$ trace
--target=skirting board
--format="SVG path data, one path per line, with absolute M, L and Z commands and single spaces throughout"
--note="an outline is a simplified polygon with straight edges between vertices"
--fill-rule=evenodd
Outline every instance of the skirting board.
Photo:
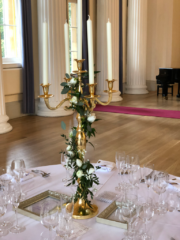
M 22 114 L 22 101 L 16 101 L 14 102 L 7 102 L 6 105 L 6 113 L 9 118 L 12 119 L 20 117 L 26 116 L 26 114 Z
M 157 87 L 156 80 L 146 80 L 147 90 L 150 91 L 156 91 L 157 89 Z M 123 82 L 123 93 L 125 93 L 125 84 L 127 83 Z

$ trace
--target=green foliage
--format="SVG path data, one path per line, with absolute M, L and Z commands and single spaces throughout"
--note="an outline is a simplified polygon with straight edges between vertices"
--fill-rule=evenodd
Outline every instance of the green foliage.
M 66 125 L 62 120 L 61 122 L 61 127 L 64 131 L 66 129 Z
M 83 162 L 80 160 L 85 157 L 85 152 L 78 151 L 77 146 L 76 131 L 76 127 L 73 127 L 69 139 L 65 134 L 61 135 L 65 140 L 66 145 L 68 146 L 68 150 L 65 152 L 62 151 L 61 153 L 65 154 L 68 160 L 66 164 L 66 168 L 73 168 L 74 172 L 72 177 L 69 181 L 68 186 L 73 185 L 78 181 L 79 183 L 75 196 L 75 203 L 81 197 L 91 208 L 91 202 L 88 198 L 89 195 L 93 200 L 93 192 L 90 190 L 93 186 L 93 184 L 100 184 L 95 172 L 94 166 L 89 161 Z M 90 101 L 84 98 L 83 94 L 79 90 L 79 82 L 77 78 L 73 78 L 76 80 L 74 84 L 65 82 L 61 83 L 62 88 L 63 86 L 62 94 L 66 94 L 68 91 L 71 96 L 70 105 L 68 108 L 79 113 L 81 116 L 81 127 L 87 138 L 86 142 L 90 144 L 94 147 L 92 143 L 88 141 L 91 137 L 95 137 L 96 131 L 92 126 L 93 122 L 88 121 L 89 114 L 92 118 L 91 112 L 90 114 L 91 105 Z M 65 130 L 65 124 L 62 120 L 61 127 Z M 81 161 L 82 165 L 77 163 Z M 81 177 L 79 173 L 83 173 Z M 98 121 L 99 119 L 94 120 Z

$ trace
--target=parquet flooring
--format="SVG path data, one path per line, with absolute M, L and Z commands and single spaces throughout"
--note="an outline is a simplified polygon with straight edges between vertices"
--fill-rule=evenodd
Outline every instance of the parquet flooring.
M 115 157 L 116 150 L 124 150 L 127 154 L 134 153 L 139 155 L 141 165 L 150 161 L 154 163 L 157 170 L 164 170 L 175 175 L 180 176 L 180 119 L 175 119 L 161 118 L 141 116 L 127 115 L 112 113 L 108 113 L 96 112 L 97 117 L 102 120 L 94 123 L 97 133 L 96 137 L 91 140 L 95 147 L 95 150 L 88 144 L 86 158 L 93 162 L 95 162 L 100 159 L 114 161 Z M 64 134 L 68 134 L 69 129 L 75 119 L 73 116 L 53 118 L 48 118 L 36 116 L 26 116 L 21 118 L 13 119 L 9 121 L 13 127 L 13 131 L 6 134 L 0 135 L 0 167 L 10 164 L 13 159 L 18 158 L 25 159 L 27 167 L 33 167 L 60 163 L 60 150 L 65 148 L 64 139 L 59 135 Z M 124 95 L 122 102 L 112 104 L 120 104 L 128 106 L 144 107 L 169 108 L 179 110 L 180 102 L 174 97 L 168 101 L 164 100 L 159 95 L 159 100 L 157 100 L 155 91 L 147 95 Z M 61 129 L 61 123 L 62 119 L 66 123 L 67 127 L 65 131 Z M 173 108 L 170 107 L 173 101 Z

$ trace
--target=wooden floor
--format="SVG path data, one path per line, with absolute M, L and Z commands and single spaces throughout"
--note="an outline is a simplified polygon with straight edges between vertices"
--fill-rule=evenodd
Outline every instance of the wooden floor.
M 123 150 L 127 153 L 135 153 L 139 155 L 141 165 L 150 161 L 155 163 L 155 168 L 159 170 L 165 170 L 174 175 L 180 176 L 180 119 L 174 119 L 140 116 L 126 115 L 121 114 L 96 112 L 97 116 L 101 121 L 96 122 L 94 125 L 97 131 L 97 137 L 92 139 L 95 149 L 88 145 L 87 150 L 87 157 L 90 161 L 95 162 L 100 159 L 114 161 L 115 157 L 116 150 Z M 60 151 L 65 148 L 64 141 L 60 135 L 68 133 L 69 129 L 75 121 L 73 116 L 67 117 L 49 118 L 34 116 L 28 116 L 15 119 L 9 121 L 13 127 L 13 131 L 6 134 L 0 135 L 0 167 L 10 164 L 13 159 L 18 158 L 25 159 L 27 167 L 34 167 L 38 166 L 56 164 L 60 163 Z M 112 104 L 121 104 L 125 106 L 148 107 L 171 109 L 179 110 L 180 101 L 173 97 L 166 100 L 159 96 L 157 100 L 155 91 L 147 95 L 124 95 L 122 102 Z M 61 123 L 62 119 L 67 125 L 67 131 L 61 130 Z

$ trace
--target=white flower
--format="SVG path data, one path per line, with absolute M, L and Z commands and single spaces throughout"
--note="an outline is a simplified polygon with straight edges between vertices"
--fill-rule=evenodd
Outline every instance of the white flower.
M 77 80 L 72 78 L 69 82 L 68 85 L 71 85 L 69 86 L 74 85 L 77 83 Z
M 76 95 L 75 97 L 74 95 L 70 101 L 72 103 L 77 104 L 78 102 Z
M 82 165 L 82 161 L 80 159 L 76 159 L 76 165 L 79 167 L 83 166 Z
M 78 172 L 76 174 L 77 177 L 80 178 L 83 176 L 83 171 L 82 170 L 78 170 Z
M 67 151 L 71 151 L 72 149 L 72 148 L 69 144 L 66 149 Z
M 95 172 L 95 169 L 94 168 L 90 168 L 88 172 L 88 174 L 91 174 Z
M 70 151 L 67 152 L 68 154 L 69 155 L 72 157 L 74 156 L 74 152 Z
M 69 137 L 72 138 L 73 136 L 73 131 L 71 130 L 70 134 L 69 132 Z
M 92 123 L 95 121 L 96 117 L 94 113 L 92 113 L 88 115 L 87 120 Z

